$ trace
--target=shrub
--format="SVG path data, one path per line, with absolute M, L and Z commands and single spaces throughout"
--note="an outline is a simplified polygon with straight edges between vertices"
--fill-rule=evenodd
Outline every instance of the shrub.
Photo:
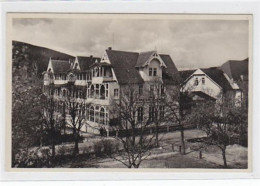
M 38 148 L 30 151 L 22 150 L 15 156 L 14 168 L 15 167 L 24 168 L 29 167 L 33 168 L 46 167 L 50 167 L 51 165 L 51 152 L 49 148 Z
M 109 156 L 113 154 L 118 152 L 119 150 L 119 143 L 108 139 L 104 139 L 106 140 L 98 141 L 98 142 L 94 144 L 93 150 L 96 157 L 99 157 L 103 155 L 104 157 L 104 155 Z
M 109 140 L 104 140 L 103 143 L 103 150 L 104 154 L 109 155 L 111 155 L 113 152 L 113 147 L 112 149 L 113 146 L 111 141 Z
M 102 141 L 98 141 L 98 142 L 94 144 L 94 150 L 93 148 L 94 152 L 94 153 L 96 157 L 100 157 L 102 154 L 103 145 Z

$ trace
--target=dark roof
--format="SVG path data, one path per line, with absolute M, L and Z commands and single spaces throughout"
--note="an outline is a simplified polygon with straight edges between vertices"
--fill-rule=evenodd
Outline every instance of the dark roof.
M 189 96 L 191 97 L 198 96 L 200 98 L 202 98 L 197 101 L 201 100 L 200 101 L 202 100 L 215 101 L 216 99 L 201 91 L 195 91 L 191 92 Z
M 135 68 L 136 67 L 143 67 L 150 57 L 155 51 L 146 51 L 148 52 L 143 52 L 139 53 L 138 59 L 137 60 Z
M 69 61 L 63 60 L 53 60 L 51 59 L 53 69 L 54 73 L 65 73 L 69 71 L 71 66 Z
M 222 87 L 224 91 L 231 90 L 233 89 L 229 82 L 225 76 L 222 70 L 218 67 L 213 67 L 209 68 L 202 68 L 201 70 L 206 74 L 214 81 L 220 86 Z
M 183 71 L 179 71 L 180 76 L 182 83 L 192 75 L 196 70 L 181 70 Z
M 162 78 L 165 84 L 170 84 L 179 85 L 181 80 L 180 81 L 180 76 L 179 72 L 176 67 L 170 56 L 171 55 L 160 54 L 160 56 L 164 62 L 167 68 L 162 67 Z
M 143 83 L 143 79 L 139 73 L 137 68 L 143 66 L 145 63 L 149 58 L 155 51 L 143 52 L 139 54 L 140 53 L 132 52 L 120 51 L 112 50 L 106 50 L 107 54 L 119 83 L 121 84 L 132 83 Z M 160 55 L 160 56 L 164 62 L 167 67 L 168 68 L 163 67 L 162 74 L 163 81 L 167 84 L 172 84 L 176 85 L 180 83 L 180 78 L 179 73 L 174 63 L 169 55 Z
M 91 56 L 87 57 L 79 56 L 78 57 L 77 56 L 78 60 L 81 72 L 82 71 L 86 71 L 90 69 L 90 66 L 94 64 L 96 60 L 97 60 L 99 63 L 101 59 L 97 57 L 93 57 Z
M 239 61 L 237 60 L 230 60 L 225 63 L 221 66 L 221 68 L 229 77 L 229 78 L 234 80 L 235 81 L 241 80 L 240 79 L 241 75 L 248 77 L 248 57 L 247 59 Z
M 135 67 L 139 54 L 135 52 L 130 52 L 111 50 L 106 50 L 109 60 L 113 68 L 119 84 L 136 83 L 143 83 L 143 80 L 138 71 Z

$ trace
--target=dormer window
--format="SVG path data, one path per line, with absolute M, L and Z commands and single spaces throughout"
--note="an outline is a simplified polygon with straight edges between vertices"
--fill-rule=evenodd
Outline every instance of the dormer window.
M 154 68 L 153 71 L 153 76 L 157 76 L 157 68 Z
M 196 78 L 195 81 L 195 85 L 196 87 L 199 83 L 198 78 Z
M 203 86 L 205 83 L 205 78 L 203 76 L 202 81 Z
M 149 76 L 152 76 L 153 70 L 152 68 L 149 68 Z
M 157 76 L 157 68 L 149 68 L 149 76 Z

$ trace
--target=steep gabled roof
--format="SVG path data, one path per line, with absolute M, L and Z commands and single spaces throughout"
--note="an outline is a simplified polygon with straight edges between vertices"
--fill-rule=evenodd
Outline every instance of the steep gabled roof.
M 161 57 L 165 64 L 167 68 L 162 68 L 162 78 L 164 82 L 164 83 L 169 84 L 179 85 L 181 80 L 180 77 L 179 71 L 177 69 L 175 65 L 170 56 L 171 55 L 160 54 L 159 56 Z
M 218 67 L 213 67 L 209 68 L 202 68 L 201 70 L 206 74 L 214 81 L 220 86 L 222 87 L 224 91 L 231 90 L 233 89 L 230 83 L 225 76 L 223 71 Z
M 192 75 L 196 70 L 192 69 L 194 70 L 185 70 L 179 71 L 180 76 L 182 83 Z
M 111 64 L 113 68 L 119 84 L 136 83 L 143 83 L 143 80 L 138 71 L 135 67 L 139 54 L 135 52 L 130 52 L 111 50 L 106 50 L 107 55 Z
M 143 52 L 139 53 L 139 54 L 135 67 L 143 67 L 149 59 L 151 56 L 155 51 L 146 51 L 148 52 Z
M 241 80 L 240 79 L 241 75 L 248 77 L 248 57 L 247 59 L 239 61 L 237 60 L 230 60 L 225 63 L 221 66 L 221 68 L 229 77 L 229 78 L 234 80 L 235 81 Z
M 65 73 L 69 71 L 71 66 L 69 61 L 63 60 L 52 60 L 51 58 L 51 61 L 54 73 L 56 74 L 57 73 Z
M 79 66 L 81 71 L 86 71 L 90 69 L 90 66 L 94 64 L 96 60 L 99 62 L 100 62 L 101 58 L 89 56 L 89 57 L 78 56 L 77 58 L 78 60 Z

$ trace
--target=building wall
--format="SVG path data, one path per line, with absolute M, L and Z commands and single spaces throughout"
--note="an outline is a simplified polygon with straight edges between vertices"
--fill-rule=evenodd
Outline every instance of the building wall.
M 191 77 L 185 84 L 182 91 L 186 92 L 195 91 L 199 91 L 203 92 L 216 99 L 218 99 L 222 92 L 222 88 L 219 86 L 205 75 L 195 75 Z M 202 81 L 202 77 L 203 78 L 205 79 L 205 83 L 203 85 Z M 198 79 L 198 85 L 195 84 L 196 78 Z

